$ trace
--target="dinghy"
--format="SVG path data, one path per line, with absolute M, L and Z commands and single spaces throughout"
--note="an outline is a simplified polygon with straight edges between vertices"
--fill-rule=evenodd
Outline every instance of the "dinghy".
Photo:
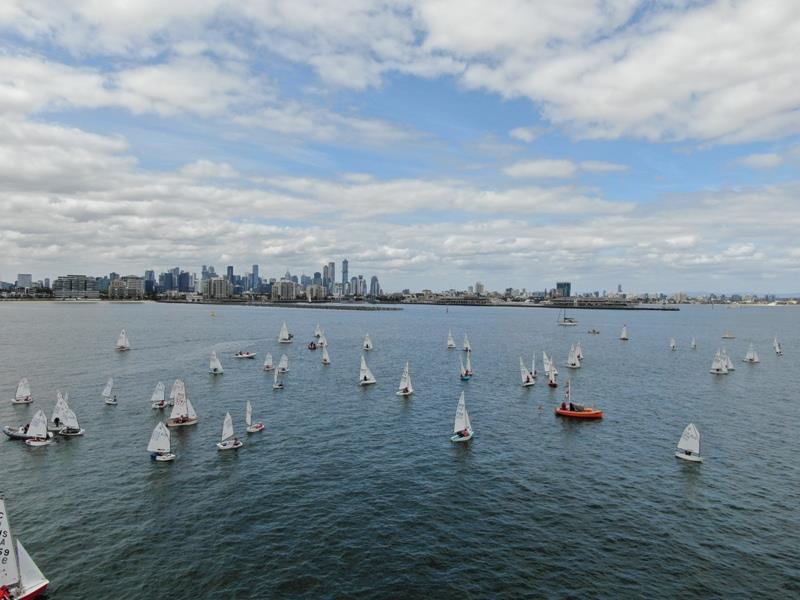
M 452 335 L 452 333 L 449 329 L 448 333 L 447 342 L 447 347 L 448 349 L 452 349 L 456 348 L 456 345 Z
M 628 341 L 629 339 L 628 330 L 627 325 L 623 325 L 623 327 L 621 331 L 619 339 L 623 341 Z
M 152 394 L 150 401 L 152 409 L 161 409 L 165 408 L 166 404 L 165 397 L 165 387 L 162 382 L 158 382 Z
M 113 394 L 113 388 L 114 382 L 113 377 L 110 377 L 107 382 L 101 394 L 104 398 L 105 404 L 110 405 L 117 405 L 117 399 L 116 394 Z
M 63 416 L 64 412 L 69 408 L 68 403 L 66 398 L 62 396 L 61 392 L 57 390 L 57 400 L 55 406 L 51 415 L 51 419 L 47 426 L 48 431 L 57 432 L 62 428 Z
M 556 377 L 558 375 L 558 371 L 551 357 L 547 353 L 543 351 L 543 367 L 547 375 L 551 370 Z
M 273 360 L 272 354 L 268 352 L 265 357 L 265 360 L 263 366 L 263 370 L 266 372 L 272 371 L 274 369 Z
M 459 356 L 460 364 L 460 378 L 462 381 L 466 381 L 470 380 L 473 375 L 471 360 L 471 353 L 467 353 L 467 358 L 466 367 L 464 364 L 463 359 Z
M 576 342 L 575 346 L 576 356 L 577 357 L 579 361 L 583 361 L 584 357 L 582 352 L 582 348 L 580 342 Z
M 407 397 L 413 394 L 414 390 L 412 385 L 410 373 L 409 362 L 407 361 L 404 368 L 402 373 L 401 378 L 398 389 L 395 395 Z
M 0 558 L 0 590 L 5 591 L 6 595 L 2 597 L 12 600 L 33 600 L 45 592 L 49 583 L 25 549 L 20 540 L 12 536 L 9 519 L 4 497 L 0 494 Z
M 728 371 L 734 371 L 735 369 L 734 363 L 728 354 L 726 349 L 723 347 L 721 356 L 727 370 Z
M 572 344 L 569 352 L 568 359 L 566 365 L 569 368 L 576 369 L 581 367 L 581 362 L 577 355 L 575 346 L 576 345 Z
M 361 359 L 359 379 L 359 386 L 365 386 L 375 384 L 376 380 L 373 375 L 367 364 L 364 356 L 362 354 Z
M 588 329 L 588 334 L 597 335 L 601 334 L 600 333 L 599 329 L 593 328 L 589 330 Z
M 193 406 L 188 397 L 185 384 L 182 380 L 177 380 L 180 382 L 176 391 L 173 407 L 166 425 L 168 427 L 174 427 L 194 425 L 198 422 L 198 417 Z
M 256 353 L 255 352 L 245 351 L 238 351 L 238 352 L 234 354 L 234 358 L 243 359 L 254 359 L 256 355 Z
M 695 349 L 697 348 L 696 338 L 694 337 L 692 337 L 690 344 L 690 348 L 694 350 Z
M 175 459 L 175 454 L 171 453 L 171 434 L 163 422 L 158 422 L 151 435 L 147 448 L 152 461 L 161 462 L 167 462 Z
M 710 373 L 719 375 L 728 373 L 727 367 L 722 357 L 720 350 L 718 350 L 715 355 L 711 366 Z
M 532 360 L 531 371 L 530 371 L 535 381 L 538 375 L 535 365 L 535 351 L 532 355 Z
M 72 409 L 67 408 L 63 415 L 62 423 L 63 427 L 58 431 L 59 435 L 68 437 L 73 436 L 80 436 L 84 434 L 84 430 L 79 425 L 76 415 Z
M 286 373 L 289 371 L 288 360 L 288 356 L 285 354 L 283 354 L 279 362 L 277 369 L 279 373 Z
M 364 351 L 370 351 L 374 348 L 373 347 L 372 341 L 369 335 L 370 334 L 366 334 L 364 339 L 363 342 L 362 347 Z
M 758 355 L 754 348 L 754 344 L 753 346 L 752 342 L 749 346 L 748 350 L 743 361 L 749 363 L 754 364 L 760 362 Z
M 559 314 L 559 318 L 557 320 L 557 324 L 560 326 L 575 326 L 579 323 L 577 320 L 571 317 L 566 316 L 566 309 L 562 309 Z
M 317 345 L 318 347 L 323 348 L 327 347 L 328 345 L 327 339 L 323 331 L 323 335 L 319 338 Z
M 212 351 L 209 363 L 209 373 L 215 375 L 225 374 L 223 368 L 217 356 L 215 351 Z
M 176 394 L 179 388 L 182 384 L 182 381 L 180 379 L 176 379 L 172 386 L 169 397 L 168 405 L 173 407 Z
M 677 446 L 678 451 L 675 454 L 676 457 L 686 461 L 702 463 L 703 459 L 700 455 L 700 434 L 696 427 L 691 422 L 684 430 Z
M 323 347 L 322 358 L 322 364 L 325 365 L 330 365 L 331 362 L 330 359 L 327 347 Z
M 463 351 L 467 352 L 471 352 L 471 345 L 469 341 L 466 333 L 464 334 L 463 347 Z
M 321 328 L 319 323 L 317 323 L 314 333 L 314 337 L 319 338 L 323 337 L 323 331 Z
M 52 436 L 47 430 L 47 418 L 42 410 L 38 410 L 35 414 L 28 426 L 27 435 L 25 442 L 28 446 L 37 447 L 47 445 L 52 443 Z
M 30 423 L 18 427 L 4 426 L 3 431 L 10 439 L 17 440 L 25 440 L 35 436 L 30 433 Z M 54 434 L 47 430 L 47 438 L 52 438 Z M 58 423 L 61 423 L 60 419 Z M 33 433 L 36 434 L 35 430 Z
M 273 384 L 273 389 L 284 389 L 284 384 L 281 375 L 282 371 L 279 369 L 274 371 Z
M 670 350 L 672 351 L 676 351 L 677 349 L 677 344 L 675 338 L 671 338 L 670 341 Z
M 523 360 L 520 356 L 519 362 L 522 385 L 524 387 L 529 387 L 535 385 L 535 380 L 531 372 L 527 368 Z
M 555 415 L 563 417 L 585 419 L 601 419 L 604 413 L 600 410 L 573 403 L 571 399 L 571 382 L 568 378 L 565 388 L 565 397 L 560 406 L 555 409 Z
M 453 434 L 450 438 L 451 442 L 459 443 L 469 441 L 474 435 L 469 416 L 465 403 L 465 395 L 462 390 L 457 407 L 454 423 Z
M 547 371 L 548 381 L 548 386 L 552 388 L 554 388 L 558 387 L 558 385 L 556 379 L 556 372 L 554 368 L 552 368 Z
M 222 433 L 220 442 L 216 443 L 218 450 L 231 450 L 241 448 L 243 444 L 234 434 L 233 423 L 232 418 L 229 412 L 227 412 L 223 422 Z
M 247 427 L 246 430 L 247 433 L 254 433 L 262 431 L 264 428 L 264 424 L 261 422 L 254 422 L 252 418 L 252 406 L 249 399 L 246 404 L 246 410 L 245 419 Z
M 33 402 L 30 386 L 27 378 L 24 377 L 19 381 L 14 398 L 11 399 L 11 403 L 16 404 L 29 404 Z
M 778 337 L 774 337 L 773 342 L 773 347 L 775 352 L 777 356 L 783 356 L 783 352 L 782 347 L 780 343 L 777 338 Z
M 280 330 L 278 338 L 279 343 L 291 343 L 294 335 L 290 333 L 287 326 L 285 321 L 284 321 Z
M 726 330 L 723 334 L 722 337 L 722 339 L 735 339 L 735 335 L 729 331 Z
M 115 348 L 118 351 L 126 351 L 130 349 L 130 343 L 125 329 L 123 329 L 119 335 Z
M 308 349 L 312 351 L 316 350 L 318 347 L 318 346 L 316 342 L 317 341 L 311 340 L 307 346 Z

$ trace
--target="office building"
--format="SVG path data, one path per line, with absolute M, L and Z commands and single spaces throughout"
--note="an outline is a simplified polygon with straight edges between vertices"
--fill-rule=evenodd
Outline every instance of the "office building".
M 59 276 L 53 283 L 53 296 L 60 299 L 69 298 L 82 298 L 95 299 L 100 297 L 95 278 L 82 275 L 67 275 L 65 276 Z
M 234 267 L 229 265 L 228 267 L 227 265 L 227 273 L 226 277 L 228 281 L 232 284 L 234 283 Z
M 566 298 L 571 297 L 571 282 L 557 282 L 556 287 L 556 297 Z
M 349 282 L 348 276 L 349 276 L 348 272 L 349 262 L 346 258 L 342 262 L 342 283 L 346 286 Z
M 214 277 L 208 279 L 202 280 L 202 294 L 205 299 L 227 299 L 231 297 L 233 291 L 233 287 L 231 283 L 228 279 L 220 277 Z
M 372 276 L 370 281 L 369 296 L 376 297 L 380 295 L 380 288 L 379 281 L 377 276 Z
M 282 279 L 282 280 L 273 284 L 271 294 L 271 299 L 274 301 L 292 301 L 296 300 L 297 284 L 293 281 L 289 279 Z
M 16 288 L 25 290 L 32 289 L 33 286 L 32 281 L 32 274 L 18 274 L 16 281 Z

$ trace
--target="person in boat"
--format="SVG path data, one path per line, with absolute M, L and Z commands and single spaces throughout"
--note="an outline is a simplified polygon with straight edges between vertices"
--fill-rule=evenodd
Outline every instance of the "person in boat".
M 462 438 L 467 437 L 468 437 L 469 433 L 468 429 L 465 429 L 458 432 L 458 436 Z
M 561 410 L 566 410 L 567 408 L 566 403 L 562 401 L 561 406 Z
M 575 411 L 575 407 L 573 403 L 571 402 L 569 402 L 569 410 L 571 411 Z
M 116 393 L 113 397 L 113 401 L 116 403 L 117 402 L 117 398 Z
M 368 380 L 368 378 L 365 374 L 362 381 L 367 382 Z
M 408 387 L 404 387 L 401 391 L 402 393 L 407 394 L 409 393 Z
M 25 424 L 23 428 L 23 433 L 27 434 L 29 428 L 29 424 Z M 56 418 L 56 423 L 54 424 L 58 425 L 58 418 Z

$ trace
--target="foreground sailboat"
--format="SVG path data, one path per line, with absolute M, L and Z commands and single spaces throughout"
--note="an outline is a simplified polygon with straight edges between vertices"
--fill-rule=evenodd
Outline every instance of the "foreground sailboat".
M 694 350 L 695 349 L 697 348 L 696 338 L 692 336 L 690 344 L 690 348 Z
M 460 364 L 460 378 L 462 381 L 466 381 L 470 380 L 473 374 L 472 366 L 471 361 L 471 353 L 467 353 L 467 358 L 466 367 L 464 364 L 463 359 L 459 356 Z
M 456 345 L 452 335 L 452 333 L 449 329 L 448 334 L 447 343 L 447 347 L 448 349 L 452 349 L 456 348 Z
M 209 362 L 209 373 L 215 375 L 225 374 L 220 361 L 217 356 L 216 352 L 212 350 L 211 356 Z
M 330 357 L 328 351 L 327 346 L 323 346 L 322 359 L 322 364 L 325 365 L 330 365 L 331 363 Z
M 715 374 L 727 374 L 728 372 L 726 362 L 723 358 L 720 350 L 718 350 L 715 355 L 711 365 L 710 373 Z
M 278 338 L 279 343 L 291 343 L 294 335 L 290 333 L 287 326 L 285 321 L 284 321 L 280 330 Z
M 110 377 L 107 382 L 101 394 L 104 398 L 105 404 L 110 405 L 114 405 L 118 404 L 116 395 L 113 392 L 114 381 L 113 377 Z
M 289 372 L 288 356 L 285 354 L 283 354 L 280 359 L 277 370 L 281 374 Z
M 26 445 L 34 447 L 44 446 L 52 443 L 52 436 L 47 430 L 47 418 L 42 410 L 38 410 L 35 414 L 28 426 L 27 435 L 25 441 Z
M 373 348 L 373 344 L 369 334 L 366 334 L 364 339 L 363 342 L 362 347 L 364 351 L 371 351 Z
M 629 337 L 627 325 L 623 325 L 623 327 L 621 331 L 619 339 L 623 341 L 628 341 Z
M 565 397 L 560 406 L 555 409 L 555 414 L 562 417 L 586 419 L 601 419 L 604 413 L 600 410 L 573 403 L 571 397 L 571 382 L 568 378 L 565 388 Z
M 273 360 L 272 354 L 268 352 L 265 357 L 265 358 L 263 366 L 263 370 L 267 372 L 271 371 L 274 369 Z
M 165 394 L 165 387 L 163 383 L 159 381 L 155 387 L 150 400 L 152 409 L 162 409 L 166 407 Z
M 126 351 L 130 349 L 130 343 L 125 329 L 122 329 L 120 334 L 119 334 L 117 342 L 115 348 L 118 351 Z
M 396 395 L 401 396 L 410 396 L 414 391 L 411 381 L 410 370 L 408 361 L 406 361 L 405 366 L 402 373 L 400 383 Z
M 194 425 L 198 422 L 198 417 L 186 391 L 185 383 L 181 380 L 177 380 L 180 381 L 177 388 L 172 409 L 169 420 L 166 422 L 167 427 L 174 427 Z
M 159 462 L 165 462 L 175 460 L 175 454 L 171 452 L 171 435 L 164 423 L 160 422 L 154 427 L 147 449 L 151 456 L 151 460 Z
M 527 387 L 535 385 L 535 379 L 533 375 L 527 368 L 521 356 L 519 362 L 521 378 L 523 387 Z
M 457 407 L 454 423 L 453 434 L 449 440 L 457 443 L 469 441 L 474 435 L 469 416 L 465 403 L 465 395 L 462 390 Z
M 361 359 L 359 379 L 359 385 L 364 386 L 374 384 L 377 382 L 367 364 L 364 356 L 362 354 Z
M 579 322 L 574 318 L 566 316 L 566 309 L 562 309 L 559 314 L 559 318 L 557 320 L 557 324 L 560 326 L 576 326 Z
M 33 398 L 31 393 L 31 389 L 27 378 L 24 377 L 19 381 L 14 398 L 11 399 L 11 403 L 16 404 L 29 404 L 33 402 Z
M 568 359 L 566 366 L 569 368 L 576 369 L 581 367 L 581 363 L 576 351 L 576 348 L 574 344 L 572 344 L 569 352 Z
M 33 600 L 45 592 L 49 583 L 25 549 L 19 539 L 12 536 L 9 519 L 4 497 L 0 494 L 0 593 L 5 592 L 6 596 L 0 596 L 12 600 Z
M 677 446 L 678 451 L 675 454 L 676 457 L 686 461 L 702 463 L 703 459 L 700 455 L 700 434 L 696 427 L 691 422 L 684 430 Z
M 775 353 L 779 356 L 783 356 L 783 352 L 782 347 L 780 343 L 777 338 L 778 337 L 774 337 L 773 342 L 773 346 Z
M 10 438 L 16 440 L 27 440 L 41 436 L 41 431 L 36 428 L 31 428 L 33 420 L 27 424 L 18 427 L 4 426 L 2 431 Z M 49 430 L 47 423 L 45 421 L 45 435 L 47 439 L 51 439 L 54 435 Z M 57 431 L 61 428 L 62 424 L 61 420 L 59 418 L 59 426 L 53 431 Z
M 749 363 L 754 364 L 760 362 L 758 355 L 754 348 L 754 344 L 753 346 L 752 342 L 749 346 L 748 350 L 743 361 Z
M 51 415 L 51 419 L 48 423 L 47 427 L 48 431 L 57 432 L 61 429 L 65 411 L 69 409 L 68 402 L 68 394 L 65 398 L 59 390 L 57 393 L 57 400 Z
M 252 416 L 252 406 L 249 399 L 246 404 L 246 408 L 245 419 L 247 427 L 246 429 L 247 433 L 254 433 L 262 431 L 264 428 L 264 424 L 261 422 L 257 422 L 253 421 Z
M 241 448 L 243 444 L 234 434 L 233 423 L 232 418 L 229 412 L 227 412 L 224 419 L 223 424 L 221 438 L 220 442 L 216 443 L 218 450 L 231 450 Z
M 67 408 L 63 413 L 61 422 L 63 427 L 58 431 L 59 435 L 67 437 L 78 436 L 82 436 L 85 432 L 83 428 L 80 427 L 75 413 L 71 408 Z

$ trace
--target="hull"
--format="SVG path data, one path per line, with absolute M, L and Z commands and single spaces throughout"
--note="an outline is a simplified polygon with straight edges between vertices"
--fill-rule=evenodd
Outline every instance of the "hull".
M 235 450 L 240 448 L 244 445 L 240 440 L 235 442 L 226 442 L 224 443 L 220 442 L 216 444 L 217 448 L 221 451 L 230 450 Z
M 330 361 L 322 361 L 322 364 L 328 366 L 326 365 L 330 365 Z
M 555 382 L 548 382 L 548 386 L 552 388 L 557 388 L 558 386 L 559 385 Z
M 246 428 L 247 433 L 256 433 L 261 431 L 266 427 L 261 423 L 254 423 L 254 424 Z
M 411 396 L 413 393 L 413 391 L 408 391 L 408 392 L 400 390 L 399 389 L 396 393 L 397 396 L 406 397 Z
M 263 367 L 263 371 L 268 372 L 272 372 L 274 369 L 274 367 Z
M 702 457 L 695 455 L 687 455 L 681 452 L 676 452 L 674 457 L 681 459 L 685 461 L 697 463 L 702 463 L 703 461 Z
M 166 427 L 175 427 L 188 426 L 197 424 L 198 419 L 196 418 L 181 421 L 170 419 L 166 422 Z
M 286 340 L 279 340 L 279 343 L 285 344 L 292 343 L 292 340 L 290 339 Z
M 44 581 L 36 586 L 29 589 L 22 590 L 20 595 L 12 595 L 13 600 L 32 600 L 36 598 L 41 596 L 46 590 L 49 584 L 49 581 Z
M 359 384 L 361 386 L 366 386 L 371 385 L 376 383 L 375 379 L 371 381 L 360 381 Z
M 150 405 L 153 409 L 157 409 L 159 410 L 163 409 L 167 406 L 166 403 L 154 403 Z
M 567 409 L 555 408 L 555 414 L 563 417 L 585 419 L 601 419 L 603 416 L 603 412 L 599 410 L 589 409 L 582 411 L 571 411 Z
M 116 347 L 115 349 L 119 352 L 124 352 L 130 350 L 130 348 L 128 347 Z
M 50 436 L 46 439 L 35 439 L 29 438 L 25 440 L 26 445 L 33 447 L 39 447 L 48 445 L 52 443 L 53 439 Z
M 12 398 L 11 401 L 12 404 L 31 404 L 34 400 L 31 398 L 19 400 L 15 398 Z
M 256 353 L 244 353 L 242 354 L 236 354 L 235 353 L 234 358 L 243 359 L 254 359 L 256 355 Z
M 462 437 L 455 434 L 451 436 L 450 441 L 456 443 L 462 443 L 471 440 L 474 435 L 474 432 L 472 432 L 467 436 Z
M 114 406 L 118 404 L 118 402 L 114 400 L 108 399 L 107 398 L 104 402 L 108 405 L 112 405 Z
M 272 388 L 276 390 L 283 389 L 284 389 L 284 385 L 282 383 L 280 384 L 273 384 Z
M 216 375 L 221 375 L 225 373 L 222 371 L 213 370 L 209 370 L 209 374 Z
M 151 460 L 157 462 L 167 462 L 175 460 L 175 455 L 171 453 L 166 453 L 164 454 L 151 454 Z
M 580 365 L 576 365 L 566 364 L 565 366 L 568 368 L 572 369 L 576 369 L 580 368 Z
M 751 364 L 757 364 L 761 361 L 757 360 L 753 360 L 743 359 L 743 362 Z
M 68 430 L 64 429 L 59 431 L 59 435 L 67 437 L 80 436 L 84 435 L 85 431 L 83 428 L 76 430 Z
M 535 381 L 530 381 L 532 382 L 526 382 L 521 384 L 523 388 L 524 387 L 531 387 L 535 385 Z
M 577 323 L 575 322 L 559 322 L 558 325 L 561 326 L 577 326 Z

